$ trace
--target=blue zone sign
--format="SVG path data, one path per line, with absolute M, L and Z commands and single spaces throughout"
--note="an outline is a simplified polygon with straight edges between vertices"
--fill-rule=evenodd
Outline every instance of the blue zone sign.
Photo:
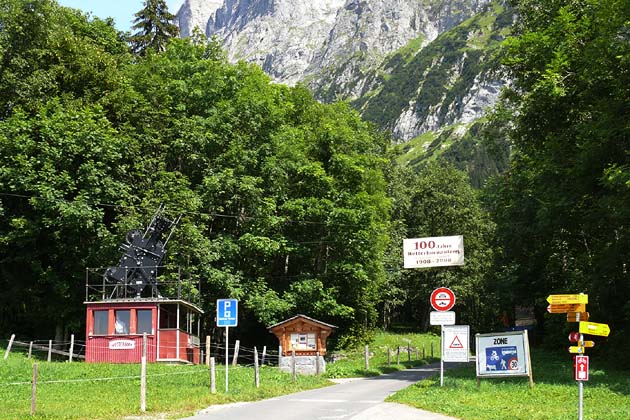
M 235 299 L 217 299 L 217 327 L 233 327 L 237 326 L 238 322 L 238 301 Z
M 518 332 L 508 332 L 476 335 L 477 373 L 477 377 L 486 376 L 493 377 L 504 376 L 531 376 L 531 364 L 529 352 L 529 345 L 527 331 L 520 331 Z
M 486 372 L 493 372 L 510 370 L 514 371 L 518 370 L 519 364 L 517 346 L 503 346 L 501 347 L 486 347 Z

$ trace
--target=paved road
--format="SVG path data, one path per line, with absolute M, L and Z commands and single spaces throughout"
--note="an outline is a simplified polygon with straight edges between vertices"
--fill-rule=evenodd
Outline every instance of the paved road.
M 223 419 L 238 420 L 366 420 L 445 420 L 453 418 L 408 407 L 404 405 L 384 402 L 386 397 L 422 379 L 439 373 L 439 364 L 410 369 L 376 377 L 353 380 L 323 388 L 301 392 L 251 403 L 239 403 L 213 406 L 199 412 L 196 416 L 187 418 L 189 420 L 219 420 Z

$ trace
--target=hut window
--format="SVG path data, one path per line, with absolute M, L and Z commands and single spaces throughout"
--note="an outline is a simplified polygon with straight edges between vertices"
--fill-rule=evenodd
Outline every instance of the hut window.
M 146 333 L 151 335 L 153 333 L 152 324 L 152 310 L 142 310 L 138 309 L 137 312 L 137 333 L 140 334 Z
M 93 327 L 93 334 L 98 335 L 108 335 L 108 310 L 94 310 L 93 313 L 94 326 Z
M 130 320 L 130 310 L 115 310 L 115 334 L 129 334 Z

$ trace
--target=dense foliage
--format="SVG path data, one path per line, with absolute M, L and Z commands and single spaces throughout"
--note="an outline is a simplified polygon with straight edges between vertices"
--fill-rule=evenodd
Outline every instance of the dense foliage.
M 630 320 L 630 271 L 627 264 L 630 253 L 630 216 L 628 209 L 630 194 L 629 114 L 630 64 L 629 2 L 625 0 L 567 0 L 552 2 L 524 0 L 516 2 L 520 18 L 515 30 L 517 35 L 506 44 L 507 54 L 505 62 L 515 82 L 497 116 L 508 115 L 513 151 L 512 163 L 505 176 L 498 180 L 490 196 L 496 218 L 503 251 L 499 263 L 499 279 L 506 303 L 528 302 L 544 312 L 546 295 L 550 293 L 583 292 L 589 294 L 589 307 L 592 320 L 611 324 L 613 331 L 628 327 Z M 619 330 L 611 339 L 623 337 Z
M 300 312 L 337 325 L 343 344 L 362 339 L 377 325 L 381 307 L 404 304 L 388 286 L 407 287 L 385 269 L 399 265 L 401 236 L 390 236 L 398 227 L 391 223 L 391 213 L 415 190 L 414 181 L 397 193 L 401 201 L 394 206 L 388 193 L 398 181 L 393 157 L 388 154 L 389 139 L 376 132 L 345 104 L 320 105 L 305 88 L 274 85 L 259 68 L 244 64 L 229 65 L 217 44 L 171 39 L 163 52 L 148 48 L 143 57 L 134 57 L 128 51 L 123 34 L 117 33 L 109 22 L 92 19 L 48 1 L 3 0 L 0 19 L 2 29 L 3 117 L 0 123 L 1 256 L 2 332 L 20 325 L 21 334 L 79 333 L 83 322 L 84 268 L 109 266 L 117 261 L 117 247 L 127 230 L 144 226 L 160 202 L 174 216 L 183 216 L 170 245 L 169 266 L 184 266 L 189 277 L 201 282 L 201 305 L 211 315 L 216 297 L 238 297 L 243 307 L 240 332 L 256 331 L 268 335 L 263 327 Z M 415 228 L 413 234 L 430 234 L 428 230 Z M 205 329 L 212 329 L 213 320 L 209 316 Z M 20 32 L 31 35 L 27 39 L 13 35 Z
M 170 216 L 183 216 L 169 244 L 168 267 L 183 267 L 187 278 L 202 284 L 197 296 L 208 316 L 202 334 L 212 333 L 215 299 L 233 297 L 242 303 L 237 335 L 270 337 L 264 327 L 301 312 L 340 327 L 335 336 L 342 345 L 367 339 L 374 327 L 406 322 L 427 329 L 428 295 L 437 286 L 450 286 L 458 295 L 458 320 L 478 331 L 495 327 L 503 310 L 510 313 L 515 306 L 534 306 L 542 322 L 548 293 L 589 292 L 592 318 L 621 329 L 630 322 L 628 267 L 630 179 L 628 147 L 628 2 L 615 0 L 542 3 L 532 0 L 518 1 L 519 21 L 505 51 L 513 85 L 489 124 L 455 146 L 439 161 L 413 167 L 401 165 L 389 138 L 364 121 L 346 103 L 319 104 L 306 88 L 275 85 L 258 67 L 241 63 L 229 64 L 217 43 L 164 36 L 159 43 L 134 50 L 134 39 L 115 30 L 111 21 L 88 17 L 49 0 L 0 0 L 0 332 L 43 337 L 83 332 L 85 268 L 114 266 L 126 231 L 144 226 L 161 202 Z M 403 238 L 465 235 L 466 266 L 403 271 L 401 250 Z M 510 137 L 512 155 L 509 169 L 484 189 L 485 207 L 471 184 L 480 187 L 487 174 L 460 158 L 474 155 L 474 162 L 487 162 L 494 145 L 505 157 L 504 136 Z M 471 33 L 489 27 L 503 28 L 512 15 L 503 13 L 500 20 L 475 18 L 462 27 Z M 488 65 L 485 58 L 461 44 L 471 68 Z M 400 67 L 409 69 L 427 59 L 422 52 Z M 438 92 L 428 92 L 417 100 L 429 107 Z M 164 24 L 170 15 L 160 2 L 146 2 L 159 8 Z

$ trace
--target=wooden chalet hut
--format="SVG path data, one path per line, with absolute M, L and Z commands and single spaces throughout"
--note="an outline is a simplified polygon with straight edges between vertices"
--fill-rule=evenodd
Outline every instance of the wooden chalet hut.
M 294 356 L 296 372 L 307 374 L 315 374 L 325 372 L 325 363 L 324 356 L 326 353 L 326 342 L 327 338 L 333 331 L 337 327 L 309 317 L 305 315 L 300 314 L 268 327 L 269 331 L 277 337 L 280 343 L 279 359 L 279 366 L 281 370 L 289 372 L 293 370 Z

